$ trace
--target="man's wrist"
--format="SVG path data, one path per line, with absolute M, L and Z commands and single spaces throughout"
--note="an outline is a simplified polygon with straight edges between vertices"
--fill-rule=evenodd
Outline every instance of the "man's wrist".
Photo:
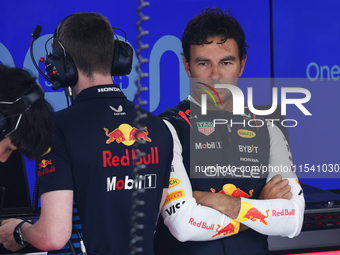
M 235 197 L 223 194 L 221 194 L 223 198 L 224 202 L 220 204 L 222 208 L 221 207 L 221 212 L 234 219 L 235 219 L 238 217 L 241 207 L 241 198 L 239 197 Z
M 21 228 L 24 223 L 26 222 L 32 224 L 34 224 L 29 220 L 24 220 L 20 222 L 15 228 L 13 234 L 15 241 L 20 245 L 29 245 L 29 242 L 25 241 L 24 238 L 23 233 Z

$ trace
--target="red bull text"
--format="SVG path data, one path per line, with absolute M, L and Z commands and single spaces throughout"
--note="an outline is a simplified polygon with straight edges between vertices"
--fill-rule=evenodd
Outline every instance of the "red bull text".
M 129 151 L 129 149 L 125 149 L 125 155 L 124 155 L 120 157 L 116 155 L 112 155 L 111 151 L 106 150 L 102 152 L 103 158 L 103 167 L 116 167 L 121 165 L 122 166 L 127 166 L 139 164 L 143 164 L 147 165 L 152 164 L 159 164 L 159 160 L 158 147 L 150 147 L 150 153 L 149 153 L 144 156 L 138 158 L 138 160 L 134 160 L 140 151 L 141 150 L 135 149 L 133 149 Z
M 280 211 L 272 210 L 272 216 L 294 216 L 295 214 L 295 209 L 290 210 L 290 211 L 287 209 L 282 209 L 282 211 Z
M 202 221 L 198 222 L 195 221 L 194 218 L 190 218 L 188 223 L 195 227 L 201 228 L 207 230 L 214 230 L 214 228 L 215 224 L 210 224 L 210 225 L 207 223 Z

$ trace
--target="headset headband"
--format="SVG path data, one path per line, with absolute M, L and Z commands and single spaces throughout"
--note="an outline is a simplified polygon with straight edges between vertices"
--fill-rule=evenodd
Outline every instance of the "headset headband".
M 7 101 L 0 101 L 0 105 L 1 104 L 13 105 L 21 100 L 24 102 L 25 106 L 25 110 L 19 113 L 16 113 L 6 117 L 0 112 L 0 141 L 7 137 L 10 134 L 17 129 L 23 113 L 28 110 L 30 109 L 30 108 L 35 102 L 44 97 L 44 91 L 40 85 L 36 84 L 31 87 L 25 92 L 24 92 L 22 96 L 11 102 Z M 8 126 L 7 118 L 11 118 L 16 116 L 20 115 L 18 119 L 17 123 L 14 129 L 9 132 L 8 130 L 9 124 Z

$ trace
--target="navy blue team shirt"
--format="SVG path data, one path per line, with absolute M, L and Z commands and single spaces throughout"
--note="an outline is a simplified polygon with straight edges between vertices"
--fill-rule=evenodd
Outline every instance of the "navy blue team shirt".
M 138 122 L 146 128 L 137 134 L 137 139 L 145 142 L 137 146 L 136 135 L 137 127 L 134 123 L 135 119 L 135 104 L 128 100 L 117 85 L 110 84 L 91 87 L 84 90 L 78 95 L 71 107 L 60 111 L 55 114 L 56 139 L 49 153 L 38 159 L 36 172 L 40 193 L 59 190 L 74 190 L 74 206 L 79 215 L 78 222 L 81 226 L 82 235 L 88 253 L 103 254 L 129 254 L 131 207 L 131 196 L 133 191 L 144 188 L 145 192 L 138 195 L 138 198 L 145 201 L 145 205 L 137 208 L 146 215 L 139 221 L 144 225 L 144 229 L 136 232 L 145 239 L 138 244 L 144 248 L 143 254 L 152 254 L 152 238 L 157 218 L 163 188 L 168 187 L 173 149 L 171 134 L 161 119 L 142 109 L 142 113 L 146 113 L 147 117 Z M 138 174 L 140 177 L 137 181 L 133 172 L 137 162 L 145 164 L 145 169 L 139 170 Z M 134 160 L 139 151 L 144 152 L 144 156 Z

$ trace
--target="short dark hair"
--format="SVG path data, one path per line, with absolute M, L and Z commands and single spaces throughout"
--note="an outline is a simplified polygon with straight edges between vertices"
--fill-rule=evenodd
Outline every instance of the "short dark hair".
M 101 14 L 82 12 L 73 14 L 66 18 L 61 27 L 58 36 L 53 41 L 53 50 L 62 49 L 57 40 L 62 44 L 68 54 L 70 55 L 78 69 L 87 77 L 92 78 L 95 72 L 106 75 L 111 73 L 111 69 L 114 52 L 114 34 L 111 26 L 108 20 Z
M 224 43 L 228 38 L 234 38 L 238 46 L 240 61 L 246 56 L 248 46 L 245 41 L 245 36 L 244 32 L 242 28 L 235 18 L 229 15 L 230 10 L 223 10 L 216 8 L 210 7 L 203 9 L 202 13 L 196 16 L 189 21 L 186 28 L 183 33 L 182 42 L 183 54 L 187 62 L 190 62 L 190 45 L 196 45 L 209 44 L 213 42 L 206 41 L 208 37 L 224 36 L 220 43 Z
M 52 143 L 54 138 L 53 109 L 51 105 L 44 98 L 40 98 L 27 110 L 26 104 L 21 100 L 11 105 L 5 104 L 0 104 L 0 111 L 6 119 L 8 126 L 8 132 L 12 131 L 15 127 L 20 113 L 23 113 L 19 124 L 16 130 L 12 132 L 9 136 L 13 145 L 17 147 L 27 158 L 32 160 L 37 158 L 47 151 L 49 147 Z M 28 71 L 18 68 L 7 67 L 7 66 L 0 64 L 0 101 L 11 102 L 19 98 L 32 87 L 37 85 L 36 80 Z

